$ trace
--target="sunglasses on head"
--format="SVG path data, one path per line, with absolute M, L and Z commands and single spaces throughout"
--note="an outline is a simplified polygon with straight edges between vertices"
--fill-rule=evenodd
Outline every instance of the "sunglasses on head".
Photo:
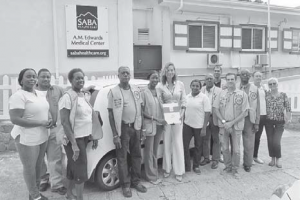
M 269 83 L 270 86 L 278 84 L 275 82 L 273 83 Z

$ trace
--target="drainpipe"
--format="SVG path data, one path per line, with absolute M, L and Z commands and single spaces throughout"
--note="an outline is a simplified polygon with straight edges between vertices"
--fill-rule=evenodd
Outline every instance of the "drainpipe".
M 53 18 L 53 28 L 54 44 L 54 54 L 55 64 L 54 62 L 55 66 L 55 75 L 57 81 L 59 77 L 59 67 L 58 50 L 58 43 L 57 32 L 57 28 L 56 11 L 56 0 L 52 0 L 52 4 Z
M 271 40 L 270 36 L 271 32 L 271 25 L 270 10 L 270 0 L 268 0 L 268 6 L 267 4 L 268 8 L 267 6 L 268 10 L 268 43 L 269 47 L 268 52 L 268 57 L 269 77 L 272 77 L 271 60 L 271 55 L 272 57 L 271 52 L 272 52 L 271 47 Z
M 184 0 L 181 0 L 180 3 L 180 5 L 176 11 L 176 12 L 180 11 L 183 7 L 184 2 L 182 1 Z

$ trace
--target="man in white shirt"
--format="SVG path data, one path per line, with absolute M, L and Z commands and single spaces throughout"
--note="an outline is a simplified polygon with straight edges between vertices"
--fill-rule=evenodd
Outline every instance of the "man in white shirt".
M 264 126 L 265 126 L 266 114 L 266 102 L 265 97 L 266 89 L 261 82 L 262 80 L 262 73 L 258 71 L 255 71 L 253 74 L 254 85 L 258 88 L 260 105 L 260 116 L 259 129 L 255 134 L 255 140 L 254 149 L 253 160 L 257 163 L 262 164 L 265 162 L 259 158 L 258 157 L 258 152 L 260 141 L 260 140 Z

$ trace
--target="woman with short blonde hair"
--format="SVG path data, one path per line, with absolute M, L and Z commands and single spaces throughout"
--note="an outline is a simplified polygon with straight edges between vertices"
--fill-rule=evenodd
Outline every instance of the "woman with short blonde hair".
M 273 77 L 268 80 L 268 84 L 270 91 L 266 92 L 266 114 L 267 112 L 265 128 L 267 136 L 269 155 L 272 159 L 269 165 L 272 166 L 277 166 L 278 168 L 282 168 L 282 165 L 280 161 L 281 155 L 281 139 L 284 129 L 284 124 L 290 122 L 291 118 L 291 106 L 288 98 L 286 94 L 278 91 L 278 79 Z

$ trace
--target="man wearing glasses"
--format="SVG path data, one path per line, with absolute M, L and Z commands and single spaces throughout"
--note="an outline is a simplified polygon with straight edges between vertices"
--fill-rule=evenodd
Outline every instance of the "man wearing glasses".
M 255 134 L 259 129 L 260 113 L 260 109 L 259 92 L 257 87 L 253 84 L 249 83 L 249 80 L 251 76 L 250 71 L 246 69 L 242 69 L 240 74 L 241 82 L 239 86 L 237 88 L 245 92 L 248 96 L 249 107 L 248 116 L 246 116 L 245 121 L 244 128 L 242 134 L 244 150 L 244 156 L 243 163 L 244 169 L 246 172 L 250 172 L 253 161 L 254 145 L 255 138 Z

